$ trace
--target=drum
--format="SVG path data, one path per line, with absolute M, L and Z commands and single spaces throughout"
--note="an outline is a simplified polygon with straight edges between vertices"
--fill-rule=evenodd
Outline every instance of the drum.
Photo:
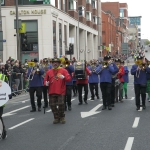
M 85 69 L 86 67 L 84 62 L 77 62 L 75 63 L 74 64 L 74 74 L 76 79 L 86 79 L 86 73 Z

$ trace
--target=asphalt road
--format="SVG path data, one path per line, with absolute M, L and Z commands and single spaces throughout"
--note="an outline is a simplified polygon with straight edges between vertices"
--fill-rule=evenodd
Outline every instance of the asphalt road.
M 131 150 L 150 150 L 150 136 L 149 138 L 150 130 L 149 131 L 150 123 L 149 121 L 150 117 L 150 104 L 148 101 L 146 110 L 137 111 L 135 105 L 134 93 L 133 84 L 133 78 L 134 77 L 130 76 L 130 82 L 128 85 L 128 99 L 121 103 L 116 103 L 114 108 L 110 111 L 111 110 L 106 110 L 102 111 L 102 99 L 93 101 L 88 100 L 88 105 L 84 104 L 80 106 L 78 104 L 78 98 L 72 98 L 72 111 L 66 111 L 66 124 L 53 124 L 53 115 L 49 108 L 45 114 L 43 112 L 38 112 L 30 113 L 30 103 L 28 94 L 20 96 L 9 101 L 5 108 L 4 116 L 4 120 L 8 133 L 8 139 L 0 141 L 0 150 Z M 90 91 L 89 93 L 89 99 L 90 97 Z M 85 112 L 87 113 L 80 113 Z

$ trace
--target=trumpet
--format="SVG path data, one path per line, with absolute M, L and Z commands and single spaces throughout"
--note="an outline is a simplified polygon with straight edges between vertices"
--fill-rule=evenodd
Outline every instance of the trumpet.
M 109 63 L 105 61 L 103 61 L 102 64 L 103 68 L 104 68 L 108 67 Z
M 62 67 L 66 68 L 67 67 L 70 65 L 70 61 L 69 60 L 65 60 L 62 64 Z

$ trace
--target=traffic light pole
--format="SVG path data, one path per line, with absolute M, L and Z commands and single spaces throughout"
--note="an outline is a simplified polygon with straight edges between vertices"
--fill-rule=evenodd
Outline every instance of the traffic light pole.
M 19 27 L 18 14 L 18 0 L 14 1 L 16 2 L 16 30 L 17 44 L 17 59 L 20 60 L 20 42 L 19 31 Z

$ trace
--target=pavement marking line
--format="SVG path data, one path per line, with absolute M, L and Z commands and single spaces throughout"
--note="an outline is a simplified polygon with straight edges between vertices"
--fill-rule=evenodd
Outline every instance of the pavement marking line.
M 140 107 L 140 110 L 137 111 L 142 111 L 143 109 L 143 107 Z
M 125 147 L 124 150 L 131 150 L 134 139 L 134 137 L 129 137 L 128 139 Z
M 135 98 L 136 97 L 132 97 L 131 100 L 134 100 Z
M 30 119 L 25 121 L 14 126 L 8 129 L 10 130 L 14 129 L 22 125 L 31 121 L 35 119 L 36 118 L 32 118 Z
M 137 128 L 138 126 L 138 122 L 139 124 L 140 117 L 135 117 L 135 118 L 132 128 Z
M 71 99 L 71 101 L 74 101 L 76 99 Z
M 46 111 L 47 112 L 51 112 L 51 108 L 50 110 Z
M 12 115 L 10 114 L 13 113 L 27 108 L 31 106 L 30 105 L 23 107 L 9 112 L 8 112 L 4 114 L 3 113 L 3 117 L 8 116 L 8 114 Z

